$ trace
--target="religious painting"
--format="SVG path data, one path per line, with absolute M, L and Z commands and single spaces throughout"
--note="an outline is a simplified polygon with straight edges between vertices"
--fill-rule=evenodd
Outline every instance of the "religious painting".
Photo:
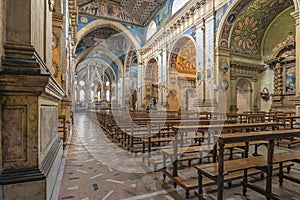
M 295 66 L 291 66 L 293 67 L 288 67 L 286 68 L 285 85 L 286 83 L 285 88 L 286 88 L 285 91 L 287 94 L 290 93 L 295 93 L 296 87 L 295 89 L 296 83 L 296 74 L 295 76 L 296 70 Z
M 158 28 L 163 27 L 163 26 L 169 19 L 171 15 L 172 3 L 173 3 L 172 0 L 167 0 L 167 2 L 166 2 L 164 7 L 161 8 L 153 18 L 155 22 L 156 23 Z
M 192 40 L 189 40 L 184 43 L 183 44 L 177 55 L 175 63 L 175 67 L 179 73 L 180 72 L 183 73 L 196 74 L 196 50 L 194 44 Z

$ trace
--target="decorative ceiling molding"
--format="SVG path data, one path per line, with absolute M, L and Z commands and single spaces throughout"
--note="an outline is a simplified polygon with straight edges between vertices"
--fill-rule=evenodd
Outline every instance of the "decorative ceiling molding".
M 251 77 L 256 79 L 258 74 L 264 71 L 265 71 L 266 68 L 265 65 L 261 65 L 253 64 L 246 63 L 233 61 L 233 62 L 230 63 L 230 69 L 231 77 L 242 76 Z
M 76 0 L 69 0 L 69 27 L 70 25 L 69 31 L 71 35 L 72 43 L 73 46 L 75 46 L 77 42 L 76 32 L 76 28 L 78 24 L 78 9 Z
M 121 21 L 126 22 L 132 23 L 140 26 L 144 26 L 149 20 L 149 18 L 152 18 L 155 13 L 164 6 L 166 0 L 108 0 L 77 0 L 77 4 L 79 5 L 79 13 L 91 16 L 102 17 L 106 17 Z

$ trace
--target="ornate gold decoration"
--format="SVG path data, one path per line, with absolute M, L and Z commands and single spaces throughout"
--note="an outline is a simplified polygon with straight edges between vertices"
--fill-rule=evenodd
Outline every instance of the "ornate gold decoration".
M 51 12 L 55 11 L 54 4 L 55 6 L 55 1 L 53 0 L 48 0 L 49 8 L 50 13 Z
M 286 40 L 285 40 L 277 45 L 276 46 L 276 47 L 272 49 L 272 53 L 268 59 L 268 60 L 272 60 L 276 59 L 282 50 L 288 46 L 295 46 L 295 37 L 292 32 L 289 32 L 287 37 Z

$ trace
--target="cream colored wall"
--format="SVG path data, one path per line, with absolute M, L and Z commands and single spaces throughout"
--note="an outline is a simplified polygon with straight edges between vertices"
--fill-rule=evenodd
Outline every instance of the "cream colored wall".
M 261 74 L 260 83 L 260 91 L 265 87 L 269 90 L 270 94 L 272 94 L 274 90 L 273 84 L 274 72 L 270 68 L 266 68 L 268 69 Z M 261 102 L 260 106 L 261 106 L 260 110 L 265 111 L 269 111 L 271 108 L 272 101 L 272 97 L 269 97 L 271 98 L 267 101 L 263 101 L 261 98 Z
M 264 40 L 262 43 L 263 54 L 262 54 L 265 60 L 272 52 L 272 49 L 279 43 L 283 41 L 287 38 L 289 32 L 293 32 L 294 35 L 295 33 L 295 19 L 291 16 L 290 12 L 291 14 L 294 10 L 293 6 L 279 15 L 271 24 L 266 32 L 264 36 Z

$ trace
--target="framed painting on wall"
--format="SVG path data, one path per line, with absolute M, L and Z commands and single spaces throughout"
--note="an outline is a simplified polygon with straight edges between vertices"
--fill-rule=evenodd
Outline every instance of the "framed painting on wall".
M 286 66 L 285 71 L 285 93 L 288 94 L 294 94 L 296 90 L 296 69 L 294 65 L 290 66 Z

